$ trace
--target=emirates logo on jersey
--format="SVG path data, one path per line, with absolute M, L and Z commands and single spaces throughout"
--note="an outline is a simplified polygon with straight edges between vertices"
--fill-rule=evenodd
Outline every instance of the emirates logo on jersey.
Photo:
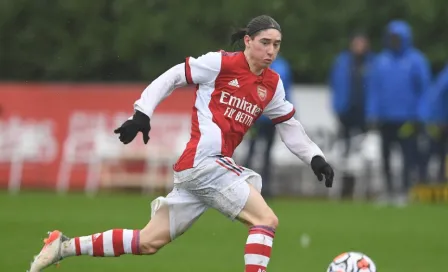
M 232 95 L 229 93 L 223 91 L 219 100 L 221 104 L 227 105 L 227 106 L 224 112 L 224 116 L 228 118 L 232 119 L 246 125 L 247 126 L 251 126 L 255 118 L 261 114 L 262 110 L 257 104 L 247 101 L 245 97 L 240 98 Z
M 258 86 L 257 89 L 257 93 L 259 98 L 263 101 L 265 100 L 267 95 L 267 91 L 264 87 L 260 86 Z

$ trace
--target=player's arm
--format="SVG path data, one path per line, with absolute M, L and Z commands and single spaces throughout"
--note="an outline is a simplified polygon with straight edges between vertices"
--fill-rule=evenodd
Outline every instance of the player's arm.
M 221 65 L 221 53 L 216 52 L 212 52 L 196 58 L 188 57 L 186 61 L 173 67 L 154 80 L 142 93 L 140 97 L 134 104 L 134 115 L 113 132 L 120 134 L 119 139 L 125 144 L 130 143 L 135 137 L 139 131 L 143 133 L 143 140 L 145 144 L 149 141 L 150 120 L 156 107 L 177 88 L 191 84 L 207 84 L 215 80 L 219 72 Z
M 294 118 L 295 110 L 292 104 L 285 99 L 285 94 L 282 81 L 279 80 L 278 86 L 273 98 L 263 113 L 269 117 L 276 126 L 282 140 L 289 150 L 304 162 L 309 165 L 313 157 L 318 156 L 325 158 L 323 153 L 319 147 L 309 138 L 300 122 Z
M 266 108 L 264 112 L 273 122 L 276 126 L 282 140 L 289 150 L 304 162 L 311 166 L 312 169 L 320 181 L 325 176 L 327 188 L 332 186 L 334 173 L 330 165 L 326 162 L 325 157 L 322 151 L 308 136 L 300 122 L 294 118 L 295 110 L 292 104 L 285 99 L 285 92 L 283 86 L 283 84 L 280 79 L 276 91 L 273 98 Z
M 142 113 L 149 117 L 152 117 L 154 111 L 158 104 L 171 94 L 176 88 L 182 87 L 187 85 L 185 74 L 185 63 L 181 63 L 176 65 L 165 72 L 148 85 L 141 94 L 140 98 L 134 103 L 134 110 Z
M 186 58 L 185 62 L 177 65 L 168 70 L 151 83 L 142 93 L 140 99 L 135 102 L 134 109 L 143 113 L 150 118 L 157 105 L 172 93 L 174 89 L 191 84 L 206 84 L 214 81 L 219 73 L 221 65 L 221 53 L 217 52 L 211 52 L 196 58 L 190 57 Z

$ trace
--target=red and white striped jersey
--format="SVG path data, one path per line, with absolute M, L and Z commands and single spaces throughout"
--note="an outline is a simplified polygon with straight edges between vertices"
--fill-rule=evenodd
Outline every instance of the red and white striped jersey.
M 262 113 L 269 117 L 275 124 L 282 140 L 291 152 L 303 161 L 309 164 L 314 156 L 324 156 L 320 149 L 307 135 L 299 121 L 293 118 L 295 111 L 293 105 L 286 100 L 283 84 L 278 74 L 270 69 L 266 69 L 258 76 L 251 72 L 243 52 L 228 53 L 223 51 L 208 53 L 197 58 L 189 57 L 186 61 L 173 67 L 154 80 L 142 93 L 141 97 L 134 103 L 134 108 L 152 118 L 153 111 L 162 100 L 171 94 L 174 89 L 189 84 L 195 84 L 197 89 L 195 95 L 195 100 L 192 115 L 191 137 L 184 151 L 174 166 L 174 171 L 180 171 L 197 166 L 204 159 L 211 156 L 220 155 L 231 157 L 247 131 Z
M 221 155 L 231 157 L 237 147 L 243 139 L 244 135 L 262 113 L 269 117 L 275 124 L 293 118 L 295 111 L 293 105 L 285 100 L 285 92 L 279 75 L 270 69 L 264 69 L 262 74 L 258 76 L 251 72 L 243 52 L 229 53 L 221 51 L 209 53 L 197 58 L 187 57 L 185 64 L 185 76 L 188 84 L 195 84 L 197 88 L 193 110 L 192 119 L 191 137 L 183 153 L 173 168 L 178 171 L 196 166 L 203 158 L 215 155 Z

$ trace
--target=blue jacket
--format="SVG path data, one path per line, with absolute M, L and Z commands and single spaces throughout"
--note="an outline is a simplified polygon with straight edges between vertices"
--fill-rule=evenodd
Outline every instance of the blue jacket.
M 284 58 L 279 55 L 278 55 L 275 60 L 270 66 L 271 69 L 278 73 L 283 83 L 285 91 L 286 100 L 290 101 L 291 103 L 291 91 L 293 83 L 292 72 L 290 67 L 288 63 Z M 256 122 L 271 122 L 271 121 L 267 116 L 263 115 L 261 115 L 259 119 L 258 118 Z
M 417 49 L 412 46 L 412 35 L 410 26 L 406 22 L 399 20 L 389 22 L 385 41 L 386 47 L 375 59 L 372 69 L 372 75 L 369 80 L 368 93 L 368 101 L 366 109 L 367 119 L 378 121 L 414 121 L 419 119 L 419 104 L 424 93 L 429 89 L 431 77 L 428 62 L 425 56 Z M 401 38 L 401 48 L 398 50 L 394 50 L 389 47 L 390 40 L 387 36 L 391 34 L 398 34 Z
M 333 109 L 337 114 L 341 114 L 346 113 L 349 109 L 350 105 L 352 78 L 351 79 L 352 69 L 352 64 L 354 59 L 354 55 L 348 50 L 346 50 L 339 54 L 336 58 L 333 64 L 330 74 L 329 82 L 329 86 L 332 92 L 332 103 Z M 364 63 L 365 61 L 364 81 L 365 86 L 367 86 L 372 63 L 374 58 L 373 53 L 369 53 L 365 56 Z
M 421 118 L 425 123 L 429 123 L 448 124 L 448 65 L 446 65 L 444 69 L 436 76 L 436 78 L 424 100 L 422 101 L 421 112 Z

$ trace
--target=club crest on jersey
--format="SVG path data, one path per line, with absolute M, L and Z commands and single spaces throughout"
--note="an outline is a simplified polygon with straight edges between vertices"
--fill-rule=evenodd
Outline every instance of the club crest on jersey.
M 266 88 L 265 88 L 261 86 L 257 86 L 257 93 L 259 98 L 263 101 L 266 99 L 267 93 L 267 92 Z

